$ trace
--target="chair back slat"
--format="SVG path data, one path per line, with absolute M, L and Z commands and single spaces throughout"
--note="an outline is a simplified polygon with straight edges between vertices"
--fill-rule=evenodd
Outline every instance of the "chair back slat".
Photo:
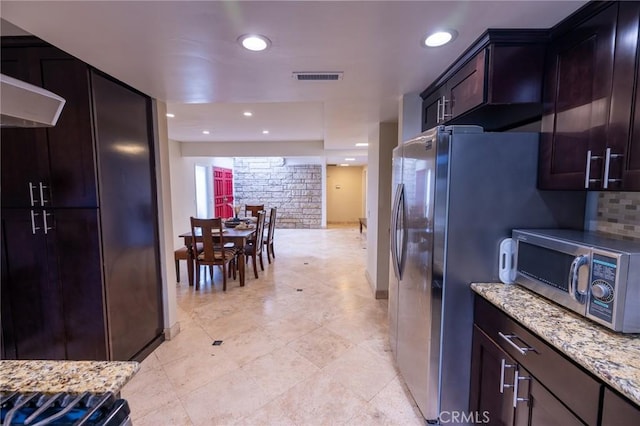
M 269 225 L 268 227 L 267 238 L 267 242 L 269 242 L 273 241 L 273 238 L 275 229 L 276 217 L 277 209 L 276 207 L 272 207 L 270 211 Z
M 258 219 L 256 227 L 256 238 L 255 249 L 257 253 L 261 252 L 264 239 L 264 228 L 266 213 L 264 210 L 258 212 Z
M 223 231 L 222 218 L 203 219 L 191 217 L 192 243 L 194 245 L 191 249 L 197 252 L 195 247 L 196 237 L 202 236 L 202 255 L 201 260 L 204 262 L 213 262 L 221 260 L 225 261 L 225 250 L 216 250 L 216 248 L 223 248 L 225 243 Z M 213 235 L 218 236 L 217 241 L 214 243 Z
M 258 212 L 264 210 L 264 204 L 260 204 L 262 205 L 245 205 L 245 217 L 249 211 L 250 212 L 252 217 L 258 217 Z

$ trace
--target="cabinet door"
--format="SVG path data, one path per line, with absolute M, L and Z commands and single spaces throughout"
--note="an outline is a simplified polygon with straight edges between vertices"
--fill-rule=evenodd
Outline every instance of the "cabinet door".
M 3 208 L 12 207 L 40 207 L 39 188 L 39 183 L 48 178 L 49 172 L 49 158 L 46 129 L 40 128 L 34 129 L 28 128 L 1 128 L 0 133 L 1 142 L 0 147 L 0 202 Z M 33 62 L 33 49 L 23 48 L 6 48 L 2 48 L 1 72 L 9 76 L 38 85 L 40 84 L 39 72 L 34 76 L 35 70 L 30 66 Z
M 64 303 L 63 318 L 65 333 L 66 358 L 72 360 L 108 360 L 104 303 L 104 292 L 101 268 L 98 214 L 97 209 L 55 209 L 50 212 L 48 223 L 53 229 L 48 234 L 54 238 L 57 253 L 58 275 L 61 296 Z
M 544 83 L 542 128 L 540 155 L 539 186 L 543 189 L 579 189 L 587 187 L 594 189 L 601 188 L 608 123 L 612 82 L 617 6 L 617 2 L 579 25 L 563 36 L 553 41 L 550 45 Z M 587 169 L 591 172 L 586 176 Z
M 5 358 L 18 359 L 66 359 L 64 324 L 62 319 L 63 306 L 59 283 L 55 244 L 50 234 L 44 234 L 42 216 L 42 212 L 28 209 L 2 209 L 2 252 L 3 258 L 2 281 L 2 335 Z
M 447 92 L 446 97 L 450 104 L 450 108 L 447 112 L 451 112 L 451 117 L 454 118 L 462 114 L 483 103 L 485 99 L 485 63 L 487 49 L 483 49 L 458 71 L 451 78 L 447 83 Z
M 603 406 L 602 421 L 602 426 L 636 426 L 640 424 L 640 408 L 624 398 L 617 395 L 609 389 L 605 389 Z
M 640 33 L 640 2 L 621 2 L 619 7 L 617 39 L 615 56 L 614 79 L 609 130 L 609 136 L 607 142 L 609 161 L 609 168 L 605 170 L 607 189 L 640 191 L 640 45 L 639 41 Z
M 89 95 L 88 68 L 85 64 L 54 48 L 36 48 L 37 64 L 42 73 L 42 86 L 47 89 L 65 98 L 66 102 L 56 126 L 46 129 L 50 165 L 49 176 L 43 183 L 47 188 L 44 198 L 48 207 L 97 207 L 97 200 L 90 99 Z
M 437 89 L 425 98 L 422 103 L 422 130 L 425 131 L 445 122 L 446 112 L 443 98 L 444 92 L 443 88 Z
M 146 97 L 92 70 L 91 77 L 92 83 L 101 194 L 101 221 L 105 287 L 112 360 L 129 360 L 150 343 L 163 334 L 161 281 L 158 270 L 159 265 L 157 223 L 157 210 L 154 173 L 154 157 L 151 142 L 149 119 L 150 100 Z
M 585 424 L 576 416 L 552 394 L 534 377 L 526 370 L 520 366 L 518 372 L 520 378 L 518 388 L 518 395 L 515 424 L 517 426 L 584 426 Z
M 86 65 L 57 49 L 50 47 L 22 47 L 11 48 L 3 46 L 2 72 L 16 77 L 51 91 L 65 98 L 66 102 L 56 126 L 49 128 L 30 128 L 2 129 L 2 207 L 97 207 L 96 185 L 87 70 Z
M 516 369 L 516 362 L 489 338 L 476 326 L 474 326 L 473 335 L 472 363 L 471 372 L 470 410 L 481 418 L 489 417 L 491 425 L 512 425 L 514 417 L 513 396 L 514 373 Z
M 3 209 L 2 214 L 2 242 L 3 258 L 2 281 L 2 329 L 5 357 L 17 359 L 50 359 L 107 360 L 98 231 L 97 211 L 93 209 L 40 210 L 32 209 Z

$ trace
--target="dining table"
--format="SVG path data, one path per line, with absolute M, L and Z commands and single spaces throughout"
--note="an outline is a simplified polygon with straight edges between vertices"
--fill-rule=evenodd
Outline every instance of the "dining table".
M 233 242 L 238 251 L 238 267 L 240 286 L 245 286 L 245 263 L 244 248 L 247 244 L 248 240 L 252 239 L 256 231 L 256 227 L 254 226 L 250 228 L 239 229 L 235 228 L 223 228 L 223 238 L 225 243 Z M 192 251 L 189 249 L 189 259 L 187 259 L 187 267 L 189 286 L 194 285 L 194 270 L 195 260 Z M 180 238 L 183 238 L 185 246 L 190 247 L 192 243 L 193 237 L 191 232 L 186 232 L 179 235 Z M 219 232 L 217 233 L 213 233 L 211 237 L 218 241 L 219 239 Z M 202 235 L 195 235 L 196 242 L 202 241 Z

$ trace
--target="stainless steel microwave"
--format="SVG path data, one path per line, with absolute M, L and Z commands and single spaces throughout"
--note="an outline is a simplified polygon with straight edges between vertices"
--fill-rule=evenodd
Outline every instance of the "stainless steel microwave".
M 626 333 L 640 333 L 640 242 L 611 238 L 598 233 L 570 230 L 531 230 L 515 229 L 512 234 L 515 245 L 515 256 L 516 282 L 521 285 L 555 302 L 615 331 Z

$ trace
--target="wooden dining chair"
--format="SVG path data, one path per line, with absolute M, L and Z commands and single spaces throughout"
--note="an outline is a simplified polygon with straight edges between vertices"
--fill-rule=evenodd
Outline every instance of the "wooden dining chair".
M 245 205 L 245 216 L 248 216 L 248 213 L 250 213 L 252 217 L 258 217 L 258 212 L 264 210 L 264 204 L 260 205 Z
M 264 271 L 263 259 L 262 257 L 264 237 L 264 228 L 266 212 L 264 211 L 259 211 L 256 227 L 255 239 L 248 242 L 244 249 L 244 253 L 248 262 L 248 257 L 252 258 L 253 269 L 255 278 L 258 279 L 257 262 L 259 259 L 261 271 Z
M 268 227 L 264 239 L 264 244 L 267 254 L 268 263 L 271 264 L 271 256 L 275 259 L 274 246 L 274 235 L 276 219 L 277 208 L 273 206 L 270 210 L 269 222 Z
M 202 236 L 202 242 L 197 244 L 195 248 L 197 254 L 195 257 L 195 290 L 199 289 L 201 266 L 218 266 L 222 268 L 223 282 L 223 291 L 226 291 L 227 285 L 227 273 L 231 271 L 235 271 L 237 248 L 224 240 L 222 218 L 202 219 L 190 217 L 193 244 L 195 244 L 196 238 Z M 202 249 L 199 253 L 197 245 L 202 244 Z M 210 274 L 213 282 L 213 274 L 210 267 Z

